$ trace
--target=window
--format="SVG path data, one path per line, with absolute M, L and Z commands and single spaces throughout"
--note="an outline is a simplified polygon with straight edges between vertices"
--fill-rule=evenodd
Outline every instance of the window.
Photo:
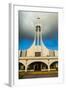
M 35 52 L 35 56 L 37 57 L 41 56 L 41 52 Z

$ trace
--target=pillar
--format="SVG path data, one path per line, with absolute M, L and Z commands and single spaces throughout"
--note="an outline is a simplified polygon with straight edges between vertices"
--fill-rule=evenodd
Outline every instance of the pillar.
M 48 65 L 48 71 L 50 71 L 50 65 Z
M 26 58 L 25 68 L 25 72 L 27 72 L 27 62 L 28 60 Z
M 48 58 L 48 71 L 50 71 L 50 60 Z
M 25 66 L 25 72 L 27 72 L 27 66 Z

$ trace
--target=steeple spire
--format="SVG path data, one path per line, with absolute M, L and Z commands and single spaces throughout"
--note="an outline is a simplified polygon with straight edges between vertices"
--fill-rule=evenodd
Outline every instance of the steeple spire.
M 41 45 L 41 29 L 40 22 L 39 21 L 40 17 L 37 17 L 37 21 L 38 21 L 36 25 L 36 45 Z

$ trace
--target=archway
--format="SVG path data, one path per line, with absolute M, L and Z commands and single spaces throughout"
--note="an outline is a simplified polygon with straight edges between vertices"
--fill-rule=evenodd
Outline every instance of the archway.
M 19 70 L 25 70 L 25 66 L 23 64 L 19 62 Z
M 38 71 L 42 71 L 42 68 L 44 70 L 48 69 L 48 67 L 45 63 L 41 62 L 34 62 L 30 64 L 29 64 L 27 69 L 29 70 Z
M 53 69 L 58 71 L 58 61 L 55 61 L 57 62 L 53 62 L 50 66 L 50 69 Z

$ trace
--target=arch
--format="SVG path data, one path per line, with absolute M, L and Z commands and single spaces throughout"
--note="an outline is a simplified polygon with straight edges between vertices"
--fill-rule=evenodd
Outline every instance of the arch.
M 19 60 L 19 63 L 22 63 L 25 67 L 25 61 Z
M 23 64 L 19 62 L 19 70 L 25 70 L 25 68 L 24 64 Z
M 53 61 L 55 62 L 51 63 L 50 68 L 51 69 L 59 70 L 58 69 L 58 61 Z
M 47 65 L 48 67 L 48 60 L 40 60 L 36 59 L 38 60 L 31 60 L 27 62 L 27 66 L 28 66 L 32 63 L 37 62 L 41 62 Z
M 43 69 L 48 69 L 48 65 L 43 62 L 39 61 L 35 61 L 35 62 L 30 63 L 27 68 L 28 70 L 41 71 Z

